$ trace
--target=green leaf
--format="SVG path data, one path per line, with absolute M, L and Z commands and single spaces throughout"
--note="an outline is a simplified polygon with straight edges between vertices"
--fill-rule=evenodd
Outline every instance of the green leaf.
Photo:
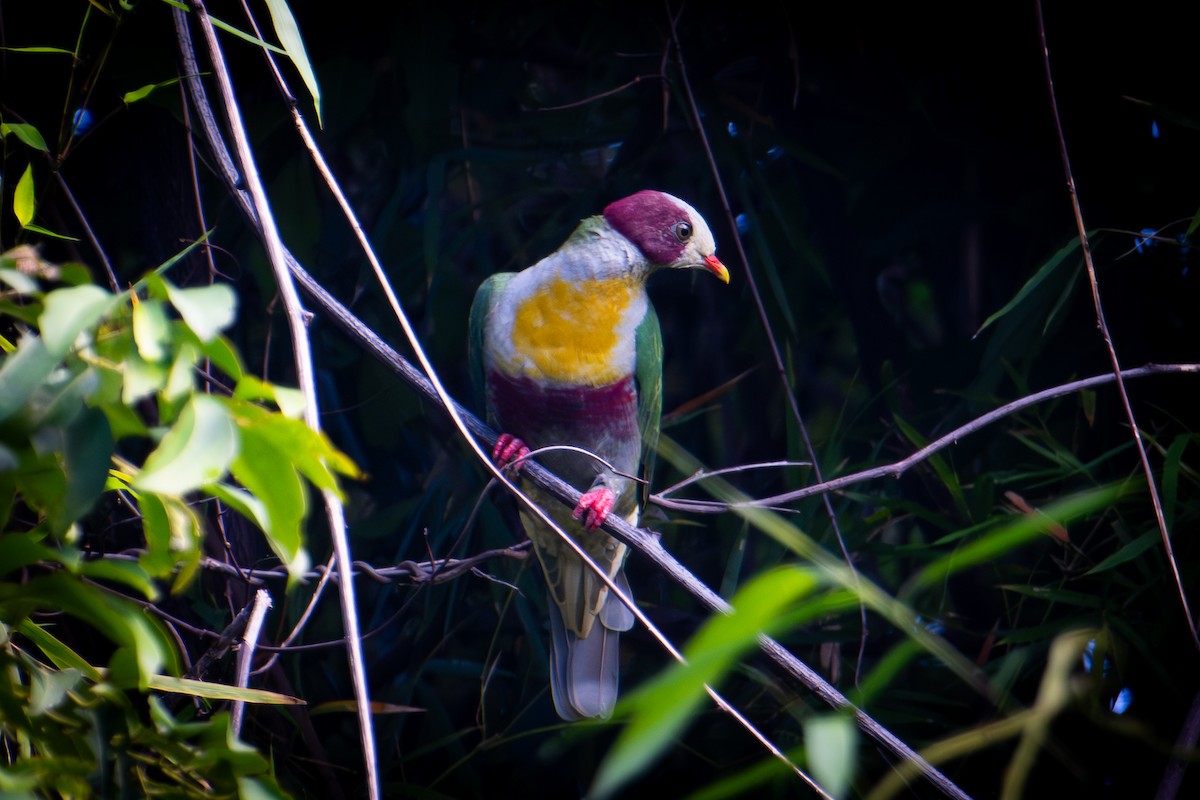
M 231 461 L 237 456 L 239 445 L 238 432 L 223 404 L 216 399 L 203 395 L 196 395 L 186 405 L 176 422 L 163 438 L 158 447 L 148 456 L 142 469 L 131 484 L 136 489 L 178 496 L 220 479 L 225 473 Z
M 42 133 L 33 126 L 22 122 L 5 122 L 0 125 L 0 137 L 7 137 L 10 133 L 35 150 L 43 152 L 50 152 L 46 145 L 46 138 L 42 137 Z
M 135 302 L 132 317 L 133 336 L 140 355 L 145 361 L 155 363 L 163 361 L 167 355 L 171 337 L 171 331 L 165 310 L 160 302 L 148 299 Z
M 80 241 L 78 237 L 63 234 L 50 230 L 31 222 L 23 227 L 26 231 L 57 239 L 68 241 Z
M 212 341 L 220 331 L 232 324 L 236 317 L 237 297 L 229 285 L 223 284 L 181 289 L 165 281 L 168 297 L 187 325 L 204 344 Z
M 834 798 L 847 797 L 857 766 L 858 734 L 854 719 L 846 713 L 832 713 L 806 717 L 803 721 L 805 743 L 807 751 L 807 764 L 815 780 Z
M 931 564 L 916 575 L 910 582 L 912 586 L 928 587 L 942 584 L 949 576 L 969 567 L 992 560 L 1046 533 L 1055 525 L 1064 525 L 1077 518 L 1093 513 L 1114 503 L 1127 488 L 1127 484 L 1114 484 L 1067 497 L 1043 507 L 1036 513 L 1022 515 Z
M 32 221 L 35 211 L 35 191 L 32 172 L 32 164 L 29 164 L 16 185 L 13 201 L 14 212 L 21 227 L 25 228 Z
M 18 631 L 37 646 L 53 664 L 61 669 L 70 668 L 80 672 L 93 682 L 99 682 L 103 677 L 100 671 L 93 666 L 77 653 L 46 630 L 49 624 L 41 625 L 27 619 L 18 624 Z
M 121 364 L 123 376 L 121 391 L 121 401 L 127 406 L 131 406 L 143 398 L 160 390 L 166 385 L 168 374 L 167 368 L 155 363 L 145 361 L 135 352 L 130 352 Z
M 246 375 L 238 383 L 232 396 L 237 400 L 268 400 L 276 404 L 283 415 L 291 419 L 301 419 L 306 405 L 304 394 L 297 389 L 279 386 L 262 380 L 252 375 Z
M 157 89 L 175 85 L 179 82 L 179 78 L 169 80 L 143 86 L 125 93 L 122 97 L 122 101 L 128 106 L 145 99 Z
M 1105 572 L 1135 559 L 1161 541 L 1161 535 L 1156 531 L 1145 533 L 1129 542 L 1103 560 L 1084 574 L 1091 575 Z
M 38 283 L 31 277 L 14 269 L 6 269 L 0 269 L 0 281 L 4 282 L 19 294 L 28 295 L 33 295 L 39 291 Z
M 1079 239 L 1074 239 L 1053 255 L 1022 287 L 1014 297 L 999 310 L 995 312 L 986 319 L 974 336 L 977 337 L 993 323 L 1003 317 L 1037 289 L 1039 285 L 1054 273 L 1062 262 L 1079 247 Z
M 39 542 L 45 534 L 23 533 L 7 533 L 0 537 L 0 575 L 16 571 L 41 561 L 52 562 L 57 560 L 57 553 Z
M 243 486 L 261 502 L 265 508 L 268 524 L 263 530 L 271 547 L 293 574 L 307 570 L 308 560 L 302 548 L 303 541 L 301 524 L 307 510 L 307 498 L 304 486 L 296 469 L 291 465 L 292 455 L 288 450 L 278 448 L 272 438 L 265 434 L 262 426 L 242 427 L 241 434 L 241 451 L 231 466 L 231 472 Z
M 81 671 L 70 668 L 60 670 L 43 668 L 32 669 L 29 702 L 29 714 L 39 716 L 59 706 L 71 691 L 81 683 L 83 676 Z
M 58 358 L 65 356 L 75 342 L 80 333 L 95 326 L 118 303 L 118 298 L 100 287 L 91 284 L 55 290 L 46 296 L 44 310 L 39 320 L 42 336 L 48 350 Z
M 150 689 L 161 691 L 184 694 L 216 700 L 227 700 L 279 705 L 305 705 L 306 701 L 292 696 L 270 691 L 232 686 L 185 678 L 181 678 L 165 675 L 150 676 L 148 683 Z
M 743 653 L 755 646 L 759 635 L 785 623 L 787 608 L 817 587 L 817 579 L 809 572 L 794 568 L 781 568 L 764 573 L 746 584 L 732 600 L 733 613 L 716 615 L 705 623 L 684 650 L 685 664 L 674 665 L 642 686 L 621 704 L 632 713 L 629 725 L 623 730 L 599 769 L 589 796 L 599 798 L 608 797 L 645 769 L 672 744 L 706 698 L 705 684 L 714 684 L 729 670 Z
M 276 33 L 287 54 L 300 74 L 313 100 L 318 125 L 321 125 L 321 104 L 319 88 L 316 77 L 306 52 L 297 24 L 286 0 L 266 0 Z
M 286 455 L 307 479 L 319 488 L 331 490 L 340 493 L 336 473 L 357 478 L 360 473 L 352 460 L 335 448 L 324 434 L 312 431 L 302 420 L 289 418 L 246 402 L 226 401 L 241 430 L 253 429 L 255 434 L 267 440 L 275 450 Z
M 15 353 L 7 355 L 0 366 L 0 421 L 6 420 L 23 408 L 38 388 L 42 386 L 59 363 L 59 359 L 48 351 L 43 340 L 37 336 L 27 335 L 21 340 Z
M 26 123 L 1 123 L 0 128 L 0 137 L 6 137 L 11 134 L 30 147 L 48 154 L 48 148 L 44 138 L 34 126 Z
M 106 482 L 114 445 L 112 434 L 106 415 L 98 409 L 88 408 L 66 430 L 63 458 L 66 478 L 66 491 L 61 503 L 60 516 L 55 527 L 63 531 L 90 511 L 103 491 Z

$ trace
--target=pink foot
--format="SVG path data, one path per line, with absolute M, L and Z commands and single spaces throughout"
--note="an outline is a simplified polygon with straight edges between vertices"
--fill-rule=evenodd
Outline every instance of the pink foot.
M 593 531 L 599 528 L 604 522 L 615 504 L 615 495 L 610 489 L 604 488 L 591 489 L 582 495 L 572 515 L 575 520 L 584 520 L 585 528 L 589 531 Z
M 501 433 L 498 438 L 492 453 L 493 462 L 500 468 L 505 468 L 513 462 L 528 456 L 530 451 L 522 440 L 506 433 Z M 513 471 L 519 471 L 522 463 L 517 463 Z

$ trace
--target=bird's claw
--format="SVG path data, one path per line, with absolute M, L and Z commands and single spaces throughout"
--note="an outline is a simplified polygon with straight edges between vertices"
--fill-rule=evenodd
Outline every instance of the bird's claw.
M 572 514 L 573 519 L 583 521 L 586 529 L 590 531 L 595 531 L 603 524 L 615 504 L 615 494 L 609 488 L 597 488 L 590 490 L 582 495 Z
M 519 471 L 523 460 L 530 455 L 530 450 L 521 439 L 506 433 L 502 433 L 498 437 L 492 453 L 492 459 L 496 466 L 502 469 L 516 463 L 513 467 L 514 471 Z

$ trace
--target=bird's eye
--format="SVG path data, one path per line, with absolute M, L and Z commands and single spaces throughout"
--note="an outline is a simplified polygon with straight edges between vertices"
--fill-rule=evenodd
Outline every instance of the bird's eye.
M 681 221 L 676 224 L 674 228 L 674 232 L 677 238 L 681 243 L 689 240 L 692 236 L 693 232 L 693 228 L 690 223 Z

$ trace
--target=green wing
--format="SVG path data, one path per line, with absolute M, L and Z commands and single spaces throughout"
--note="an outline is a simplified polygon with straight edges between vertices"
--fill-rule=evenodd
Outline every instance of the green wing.
M 486 407 L 486 385 L 484 371 L 484 334 L 487 314 L 509 281 L 515 273 L 497 273 L 485 280 L 476 292 L 469 315 L 468 363 L 472 385 L 474 390 L 477 410 L 490 415 L 490 411 Z
M 642 461 L 641 476 L 646 482 L 641 489 L 639 506 L 644 506 L 652 474 L 661 424 L 663 347 L 660 325 L 654 307 L 648 303 L 646 315 L 636 330 L 635 337 L 636 359 L 635 374 L 638 396 L 638 413 L 642 447 L 641 453 Z

